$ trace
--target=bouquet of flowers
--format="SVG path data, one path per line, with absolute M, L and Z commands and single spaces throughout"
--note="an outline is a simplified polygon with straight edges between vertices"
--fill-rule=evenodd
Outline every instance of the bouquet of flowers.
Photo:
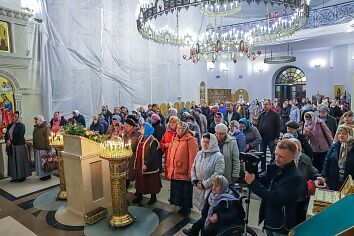
M 100 135 L 99 133 L 90 130 L 80 124 L 74 125 L 76 126 L 68 125 L 64 126 L 64 130 L 65 134 L 81 136 L 89 139 L 90 140 L 100 143 L 106 141 L 108 138 L 108 136 L 104 135 Z

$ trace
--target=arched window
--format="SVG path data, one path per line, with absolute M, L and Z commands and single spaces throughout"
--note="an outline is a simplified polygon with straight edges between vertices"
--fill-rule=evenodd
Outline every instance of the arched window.
M 301 98 L 306 97 L 306 77 L 304 72 L 300 69 L 296 67 L 286 67 L 282 69 L 281 69 L 276 76 L 275 83 L 275 97 L 278 98 L 282 102 L 287 99 L 289 100 L 295 98 L 297 98 L 301 100 Z

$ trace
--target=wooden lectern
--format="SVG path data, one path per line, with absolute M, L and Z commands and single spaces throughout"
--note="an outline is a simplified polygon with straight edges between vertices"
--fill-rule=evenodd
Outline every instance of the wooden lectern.
M 107 207 L 111 205 L 111 190 L 110 181 L 109 162 L 100 158 L 99 155 L 99 143 L 95 142 L 83 137 L 68 135 L 64 135 L 64 150 L 62 154 L 63 155 L 65 174 L 67 196 L 67 210 L 84 219 L 84 214 L 98 207 Z

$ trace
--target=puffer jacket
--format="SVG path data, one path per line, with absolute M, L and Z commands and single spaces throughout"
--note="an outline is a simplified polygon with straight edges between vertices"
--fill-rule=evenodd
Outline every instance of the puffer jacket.
M 224 175 L 231 184 L 232 182 L 232 177 L 237 178 L 239 177 L 240 171 L 239 148 L 238 150 L 238 148 L 236 139 L 232 136 L 228 135 L 227 134 L 226 139 L 223 143 L 221 152 L 224 157 L 225 163 L 225 168 Z
M 49 127 L 46 122 L 43 122 L 40 126 L 36 125 L 34 126 L 33 135 L 33 148 L 39 150 L 50 150 L 49 139 L 50 135 L 51 137 L 51 132 Z
M 168 153 L 169 153 L 169 157 L 166 161 L 165 165 L 167 165 L 167 179 L 191 181 L 191 171 L 194 161 L 197 152 L 199 148 L 195 138 L 190 132 L 189 132 L 180 138 L 177 134 L 173 140 L 171 144 L 170 142 Z

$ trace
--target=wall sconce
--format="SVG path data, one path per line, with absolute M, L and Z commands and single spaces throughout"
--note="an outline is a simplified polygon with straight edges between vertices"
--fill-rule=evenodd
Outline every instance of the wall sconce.
M 225 72 L 228 70 L 227 67 L 226 63 L 220 63 L 219 67 L 220 71 Z
M 257 72 L 261 74 L 264 72 L 268 71 L 268 65 L 263 63 L 262 61 L 261 63 L 255 64 L 254 69 L 255 72 L 257 73 Z
M 320 68 L 325 66 L 326 65 L 326 61 L 323 59 L 315 59 L 310 62 L 310 66 L 316 68 L 316 69 L 320 69 Z
M 207 69 L 210 70 L 214 70 L 215 68 L 215 64 L 212 62 L 207 62 Z

